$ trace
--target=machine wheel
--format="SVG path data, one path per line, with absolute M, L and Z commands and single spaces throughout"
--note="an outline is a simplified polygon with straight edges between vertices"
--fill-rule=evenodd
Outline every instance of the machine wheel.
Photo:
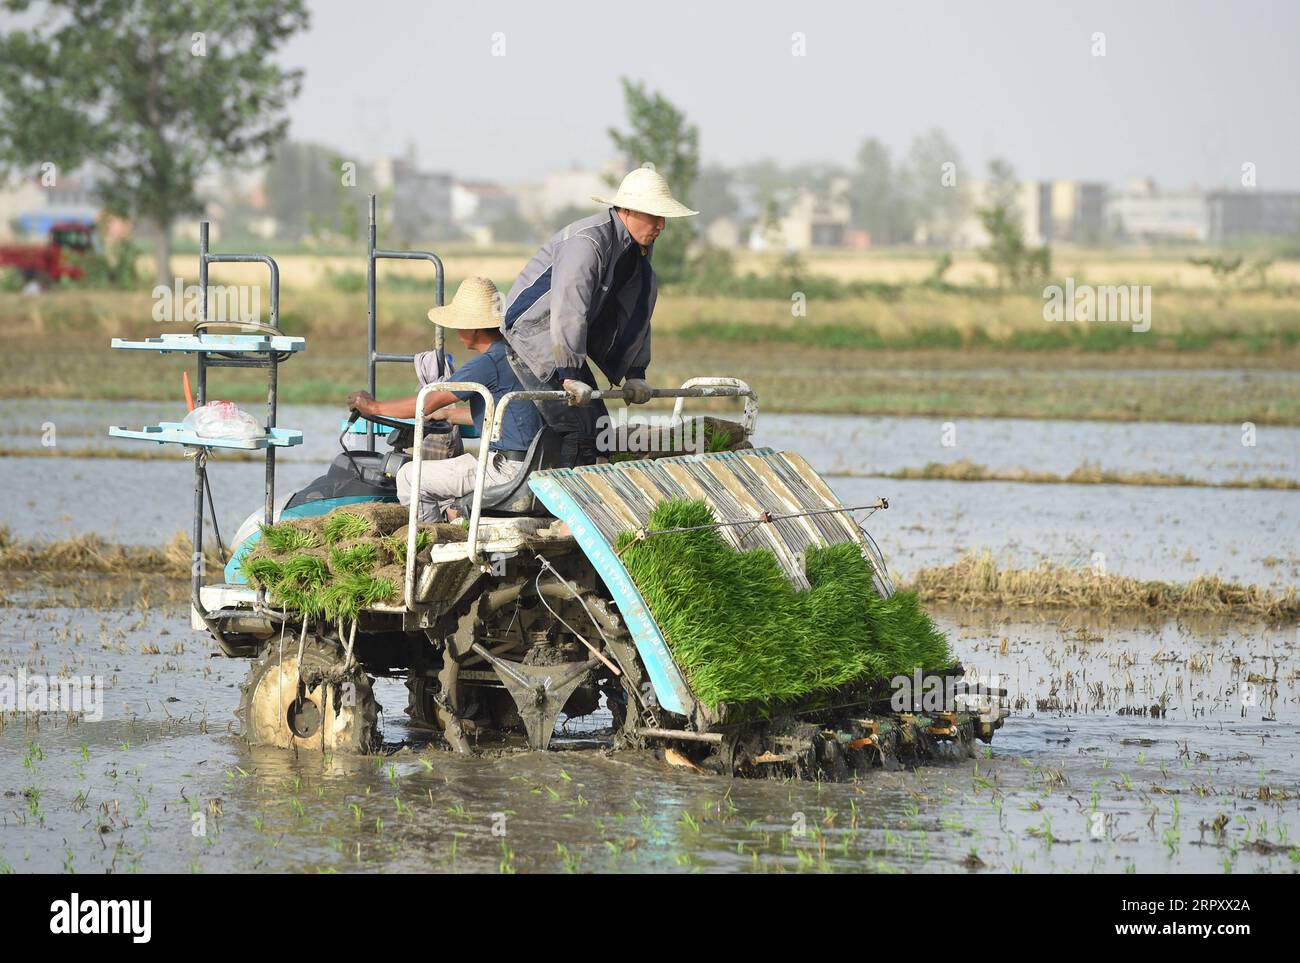
M 442 729 L 437 713 L 437 705 L 433 697 L 438 691 L 437 679 L 431 676 L 418 675 L 413 672 L 406 680 L 406 687 L 408 691 L 408 705 L 405 711 L 410 718 L 412 724 L 425 728 Z
M 358 664 L 345 671 L 339 646 L 312 638 L 305 642 L 299 667 L 297 640 L 268 644 L 260 658 L 254 661 L 241 688 L 241 702 L 237 712 L 243 736 L 249 745 L 365 753 L 379 745 L 377 718 L 380 707 L 374 697 L 371 680 Z

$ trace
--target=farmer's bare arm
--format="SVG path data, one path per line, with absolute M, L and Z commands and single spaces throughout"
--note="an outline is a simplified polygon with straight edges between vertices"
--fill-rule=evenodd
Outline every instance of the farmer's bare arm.
M 457 407 L 445 407 L 434 412 L 432 417 L 440 420 L 444 420 L 453 425 L 472 426 L 473 422 L 470 410 L 467 405 Z
M 348 397 L 348 406 L 364 416 L 373 415 L 391 418 L 414 418 L 418 395 L 384 401 L 378 401 L 366 392 L 359 391 L 351 393 Z M 459 398 L 451 392 L 443 391 L 435 391 L 426 396 L 424 410 L 426 415 L 459 402 Z

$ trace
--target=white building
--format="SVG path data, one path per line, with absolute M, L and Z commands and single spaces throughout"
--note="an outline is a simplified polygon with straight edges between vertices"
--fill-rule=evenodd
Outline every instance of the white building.
M 1107 202 L 1105 219 L 1108 232 L 1119 239 L 1142 242 L 1171 242 L 1204 243 L 1209 237 L 1207 196 L 1197 189 L 1160 191 L 1152 178 L 1140 178 L 1131 181 L 1110 195 Z

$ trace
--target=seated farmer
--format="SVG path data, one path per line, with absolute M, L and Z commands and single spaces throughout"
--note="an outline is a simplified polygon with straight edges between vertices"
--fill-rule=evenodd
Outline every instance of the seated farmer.
M 479 383 L 488 389 L 497 403 L 507 392 L 523 390 L 506 359 L 506 347 L 500 332 L 500 295 L 492 280 L 474 276 L 463 281 L 449 306 L 431 308 L 428 319 L 446 328 L 455 329 L 462 345 L 481 354 L 459 368 L 451 380 Z M 517 401 L 507 409 L 499 440 L 480 453 L 488 459 L 484 485 L 489 487 L 506 483 L 520 473 L 528 448 L 543 424 L 535 404 Z M 472 454 L 463 454 L 453 458 L 422 461 L 420 480 L 421 518 L 426 521 L 443 519 L 452 502 L 474 490 L 478 463 Z M 486 444 L 490 426 L 483 426 L 485 403 L 480 393 L 467 391 L 433 391 L 425 398 L 424 415 L 461 424 L 474 424 Z M 365 392 L 354 392 L 348 396 L 348 404 L 363 416 L 374 415 L 395 418 L 414 418 L 417 396 L 379 402 Z M 397 474 L 397 494 L 402 505 L 411 504 L 413 464 L 408 462 Z M 422 384 L 428 383 L 426 367 L 436 371 L 436 360 L 423 367 L 417 355 L 416 366 Z M 468 399 L 469 409 L 446 407 Z

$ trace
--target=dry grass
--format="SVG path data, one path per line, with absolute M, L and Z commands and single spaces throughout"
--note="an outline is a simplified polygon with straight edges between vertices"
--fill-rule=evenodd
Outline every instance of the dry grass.
M 150 574 L 164 574 L 188 577 L 191 571 L 192 545 L 189 535 L 178 531 L 166 545 L 160 548 L 109 543 L 94 535 L 79 536 L 72 539 L 47 542 L 27 542 L 11 540 L 7 527 L 0 526 L 0 570 L 31 571 L 76 571 L 127 575 Z M 205 550 L 205 571 L 220 571 L 222 564 L 216 552 L 209 546 Z
M 844 473 L 856 477 L 884 477 L 907 480 L 931 480 L 1044 484 L 1068 484 L 1125 485 L 1159 487 L 1189 487 L 1238 489 L 1300 490 L 1300 480 L 1274 477 L 1242 478 L 1219 481 L 1192 478 L 1185 475 L 1160 472 L 1123 472 L 1104 469 L 1098 464 L 1086 461 L 1066 475 L 1023 468 L 993 469 L 963 459 L 947 463 L 929 463 L 921 468 L 908 467 L 870 476 L 866 473 Z
M 1046 562 L 1033 569 L 1001 569 L 990 551 L 967 555 L 951 565 L 921 569 L 904 587 L 917 592 L 923 602 L 954 604 L 982 608 L 995 606 L 1072 608 L 1099 611 L 1125 610 L 1149 612 L 1161 616 L 1179 614 L 1232 614 L 1272 620 L 1300 619 L 1300 597 L 1294 585 L 1278 594 L 1254 585 L 1238 585 L 1211 575 L 1201 575 L 1186 583 L 1148 581 L 1112 574 L 1100 575 L 1084 569 L 1061 566 Z
M 923 602 L 956 604 L 973 608 L 1012 607 L 1049 607 L 1146 612 L 1158 617 L 1183 614 L 1222 614 L 1279 620 L 1300 618 L 1300 596 L 1294 586 L 1277 593 L 1254 585 L 1239 585 L 1205 574 L 1185 583 L 1140 580 L 1118 575 L 1098 576 L 1087 570 L 1044 563 L 1035 569 L 1003 569 L 988 552 L 967 555 L 951 565 L 921 569 L 902 588 L 917 592 Z M 0 526 L 0 571 L 15 573 L 53 573 L 65 578 L 83 572 L 119 575 L 159 575 L 185 580 L 174 584 L 187 586 L 190 569 L 190 539 L 180 531 L 162 548 L 111 544 L 91 535 L 63 541 L 31 543 L 11 540 L 7 528 Z M 221 563 L 210 549 L 206 553 L 206 571 L 218 571 Z M 449 525 L 444 539 L 457 537 Z

